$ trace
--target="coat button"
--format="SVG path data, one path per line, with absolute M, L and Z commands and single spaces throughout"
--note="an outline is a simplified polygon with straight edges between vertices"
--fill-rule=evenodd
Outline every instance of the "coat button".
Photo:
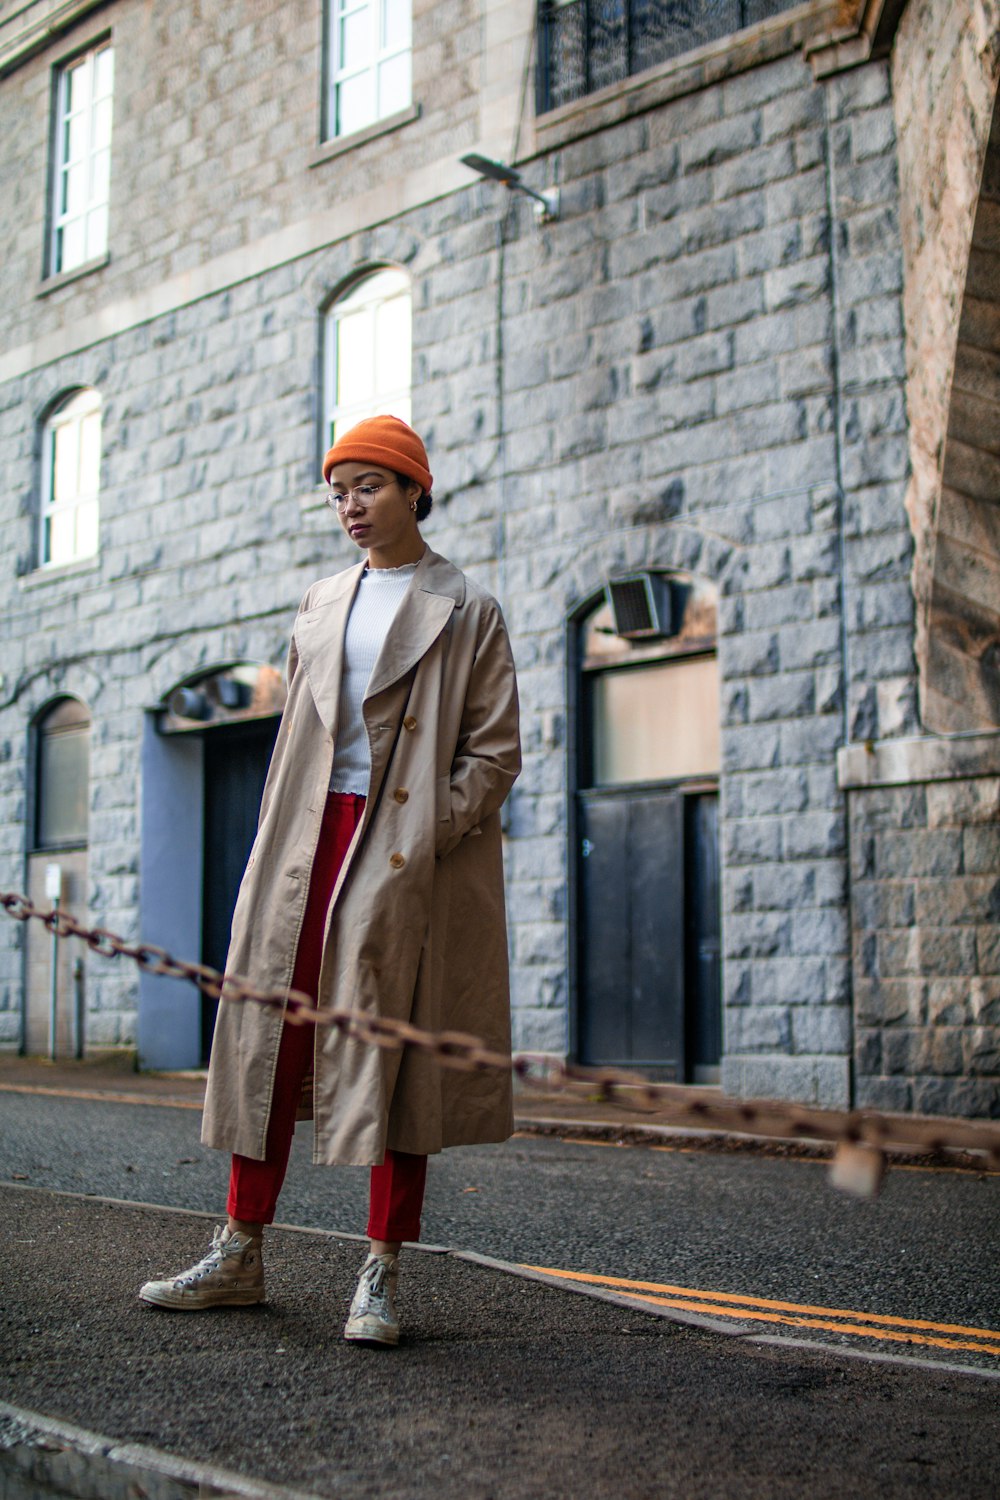
M 409 795 L 408 791 L 404 788 L 401 787 L 396 789 L 393 795 L 396 802 L 401 805 L 407 802 Z
M 407 715 L 403 721 L 403 726 L 407 731 L 411 732 L 417 727 L 417 719 L 412 715 Z
M 401 869 L 405 864 L 405 858 L 401 852 L 395 852 L 390 856 L 389 863 L 395 869 Z

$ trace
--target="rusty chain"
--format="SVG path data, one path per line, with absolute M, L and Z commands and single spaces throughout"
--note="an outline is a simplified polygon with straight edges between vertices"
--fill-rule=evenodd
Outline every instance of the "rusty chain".
M 0 905 L 12 919 L 25 923 L 35 918 L 60 938 L 77 937 L 104 958 L 126 957 L 147 973 L 188 981 L 212 999 L 252 1002 L 279 1009 L 291 1023 L 333 1027 L 349 1038 L 390 1051 L 410 1048 L 435 1058 L 440 1066 L 459 1071 L 509 1071 L 528 1088 L 585 1095 L 590 1102 L 610 1103 L 675 1126 L 769 1138 L 830 1142 L 839 1148 L 833 1164 L 834 1181 L 848 1190 L 870 1195 L 879 1189 L 887 1150 L 929 1153 L 954 1151 L 984 1153 L 992 1168 L 1000 1168 L 1000 1123 L 820 1108 L 773 1100 L 742 1100 L 721 1096 L 713 1089 L 651 1082 L 626 1070 L 580 1066 L 541 1054 L 507 1054 L 488 1049 L 477 1036 L 456 1032 L 429 1032 L 406 1022 L 349 1009 L 317 1006 L 309 996 L 296 990 L 263 990 L 237 975 L 225 975 L 205 964 L 177 959 L 157 944 L 130 942 L 102 927 L 87 927 L 66 911 L 39 907 L 21 893 L 0 891 Z

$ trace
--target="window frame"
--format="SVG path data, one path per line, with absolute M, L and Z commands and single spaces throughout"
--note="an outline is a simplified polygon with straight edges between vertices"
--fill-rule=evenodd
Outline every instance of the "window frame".
M 110 35 L 105 35 L 88 44 L 85 49 L 61 61 L 53 70 L 52 132 L 50 158 L 49 233 L 47 238 L 46 275 L 50 277 L 69 275 L 100 261 L 107 255 L 110 240 L 109 221 L 114 95 L 114 46 Z M 83 152 L 72 162 L 68 155 L 69 119 L 74 112 L 67 107 L 71 73 L 81 68 L 87 69 L 88 82 Z M 70 214 L 62 205 L 68 198 L 63 185 L 73 164 L 85 167 L 86 193 L 82 208 Z M 83 221 L 82 253 L 67 261 L 65 250 L 65 231 L 67 226 Z M 107 140 L 102 144 L 94 145 L 96 111 L 106 100 L 108 104 Z M 110 57 L 110 72 L 107 91 L 96 96 L 94 87 L 99 57 Z M 94 161 L 106 155 L 106 170 L 101 193 L 93 195 Z M 90 239 L 90 222 L 93 215 L 103 212 L 103 232 L 98 242 Z
M 325 80 L 323 106 L 323 142 L 327 143 L 350 138 L 409 110 L 413 100 L 412 59 L 412 0 L 401 0 L 406 12 L 407 30 L 403 45 L 390 45 L 384 34 L 387 29 L 387 8 L 392 0 L 324 0 L 325 54 Z M 370 13 L 369 60 L 362 68 L 341 66 L 340 53 L 341 22 L 366 12 Z M 346 83 L 370 75 L 375 112 L 344 129 L 340 126 L 341 90 Z M 404 97 L 397 93 L 387 100 L 380 99 L 380 70 L 403 56 L 407 59 L 407 85 Z
M 322 369 L 323 373 L 320 459 L 334 442 L 338 424 L 346 430 L 365 418 L 376 415 L 395 415 L 410 424 L 412 407 L 412 283 L 407 273 L 397 266 L 384 264 L 370 268 L 344 288 L 328 305 L 323 317 Z M 372 348 L 373 390 L 361 400 L 338 402 L 337 376 L 340 359 L 340 329 L 345 317 L 367 316 L 371 318 L 373 336 L 378 309 L 402 298 L 406 299 L 410 334 L 409 358 L 405 382 L 378 385 L 378 364 L 374 343 Z M 382 295 L 371 283 L 380 282 L 386 287 L 390 277 L 396 284 L 394 289 Z
M 88 848 L 93 720 L 88 704 L 70 693 L 51 700 L 36 713 L 30 726 L 32 776 L 28 826 L 29 836 L 28 854 L 33 855 Z M 43 784 L 43 760 L 45 741 L 59 736 L 86 738 L 85 825 L 83 831 L 67 838 L 45 841 L 42 836 L 42 822 L 45 800 L 45 788 Z M 58 716 L 67 721 L 61 724 L 51 724 Z
M 93 387 L 79 387 L 63 396 L 48 412 L 42 424 L 41 439 L 41 485 L 38 511 L 37 566 L 46 570 L 65 567 L 97 557 L 100 551 L 100 474 L 103 458 L 103 404 L 99 391 Z M 69 500 L 55 500 L 57 471 L 56 446 L 58 432 L 73 423 L 81 430 L 87 418 L 96 414 L 98 419 L 95 485 L 92 489 L 81 489 L 78 482 Z M 74 546 L 70 555 L 52 557 L 51 521 L 69 513 L 73 515 Z M 83 507 L 91 504 L 95 507 L 94 546 L 81 551 L 78 531 L 79 513 Z M 83 446 L 77 433 L 77 481 L 79 477 L 80 454 Z

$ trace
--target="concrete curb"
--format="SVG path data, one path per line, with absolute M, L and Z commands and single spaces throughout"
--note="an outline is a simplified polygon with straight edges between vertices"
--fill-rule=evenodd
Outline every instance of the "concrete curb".
M 153 1448 L 119 1441 L 0 1401 L 0 1476 L 4 1500 L 109 1500 L 221 1500 L 315 1500 L 313 1493 L 260 1483 L 213 1466 L 193 1463 Z

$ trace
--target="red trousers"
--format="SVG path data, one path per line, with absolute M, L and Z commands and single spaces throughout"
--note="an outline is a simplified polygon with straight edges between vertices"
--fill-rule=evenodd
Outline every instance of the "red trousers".
M 315 1027 L 285 1022 L 280 1042 L 264 1161 L 233 1154 L 227 1210 L 231 1217 L 249 1223 L 273 1223 L 278 1197 L 286 1172 L 302 1085 L 313 1064 Z M 365 805 L 363 796 L 329 793 L 324 811 L 321 835 L 312 867 L 305 916 L 298 944 L 292 986 L 315 998 L 318 992 L 325 920 L 336 879 Z M 370 1238 L 389 1242 L 418 1239 L 426 1175 L 427 1157 L 386 1150 L 383 1164 L 371 1168 L 369 1221 L 366 1232 Z

